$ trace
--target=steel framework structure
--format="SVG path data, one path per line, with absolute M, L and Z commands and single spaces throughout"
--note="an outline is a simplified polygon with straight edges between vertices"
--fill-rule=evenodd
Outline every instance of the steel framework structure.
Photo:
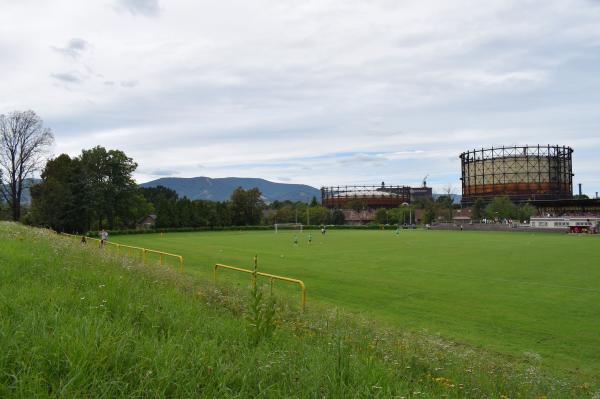
M 551 145 L 543 146 L 515 146 L 472 150 L 460 154 L 462 177 L 462 204 L 471 204 L 478 198 L 488 201 L 497 196 L 507 196 L 516 202 L 535 200 L 545 200 L 568 199 L 572 198 L 573 183 L 572 162 L 573 149 L 566 146 Z
M 371 185 L 363 185 L 341 186 L 321 187 L 321 193 L 322 205 L 330 208 L 343 208 L 350 202 L 358 201 L 364 204 L 365 207 L 387 207 L 389 208 L 396 207 L 405 203 L 410 203 L 410 186 L 387 186 L 383 184 L 381 186 Z

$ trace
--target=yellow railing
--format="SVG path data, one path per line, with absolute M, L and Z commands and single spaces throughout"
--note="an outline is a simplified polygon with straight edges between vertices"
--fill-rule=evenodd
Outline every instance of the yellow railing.
M 252 274 L 256 273 L 256 275 L 271 279 L 270 280 L 271 293 L 273 288 L 273 280 L 277 280 L 284 281 L 300 285 L 301 291 L 301 308 L 303 312 L 305 311 L 306 301 L 306 288 L 304 282 L 301 280 L 280 276 L 267 273 L 259 272 L 226 265 L 222 264 L 214 264 L 214 280 L 216 283 L 217 277 L 217 269 L 222 268 L 241 272 L 245 273 Z
M 176 259 L 179 265 L 179 271 L 183 273 L 183 269 L 184 263 L 183 256 L 169 253 L 135 246 L 131 246 L 123 244 L 116 243 L 109 241 L 105 241 L 105 245 L 111 245 L 117 248 L 117 254 L 121 254 L 121 250 L 122 248 L 127 250 L 129 255 L 132 255 L 132 250 L 139 251 L 141 255 L 143 263 L 146 264 L 147 262 L 147 255 L 151 253 L 159 255 L 161 265 L 164 265 L 164 257 L 172 257 Z M 60 234 L 71 237 L 78 238 L 83 237 L 65 233 Z M 90 237 L 86 237 L 86 240 L 91 240 L 100 243 L 99 239 Z

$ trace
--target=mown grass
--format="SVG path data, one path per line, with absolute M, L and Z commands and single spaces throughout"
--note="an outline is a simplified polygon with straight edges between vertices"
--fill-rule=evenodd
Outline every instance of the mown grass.
M 519 361 L 511 361 L 499 356 L 453 343 L 424 333 L 413 333 L 377 325 L 368 319 L 356 318 L 332 308 L 314 306 L 308 315 L 300 315 L 281 298 L 277 316 L 277 328 L 273 337 L 255 346 L 249 340 L 248 325 L 243 316 L 247 310 L 248 290 L 226 285 L 215 286 L 208 282 L 155 265 L 144 266 L 130 259 L 114 256 L 91 245 L 85 246 L 43 230 L 29 229 L 14 224 L 0 223 L 0 397 L 345 397 L 523 397 L 592 397 L 594 387 L 577 380 L 566 380 L 542 371 L 535 356 Z

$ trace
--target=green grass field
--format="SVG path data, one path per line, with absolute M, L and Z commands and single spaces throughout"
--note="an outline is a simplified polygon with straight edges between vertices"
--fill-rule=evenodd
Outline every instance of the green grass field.
M 311 248 L 290 246 L 291 235 L 270 236 L 263 233 L 186 234 L 163 236 L 162 243 L 184 248 L 212 247 L 219 259 L 227 257 L 229 263 L 247 258 L 253 245 L 289 250 L 283 259 L 278 250 L 271 253 L 274 269 L 303 272 L 311 291 L 310 311 L 302 314 L 289 307 L 286 298 L 278 298 L 274 334 L 256 343 L 247 280 L 237 288 L 235 280 L 214 285 L 208 278 L 208 258 L 196 257 L 196 268 L 188 264 L 190 273 L 182 274 L 157 264 L 148 265 L 91 244 L 82 245 L 72 238 L 58 236 L 52 232 L 0 221 L 0 398 L 91 397 L 122 398 L 217 398 L 365 398 L 572 398 L 599 397 L 600 382 L 594 375 L 579 373 L 568 374 L 547 368 L 536 354 L 511 358 L 490 351 L 456 343 L 420 329 L 418 321 L 400 323 L 428 312 L 421 310 L 390 316 L 389 306 L 382 306 L 375 315 L 365 317 L 349 314 L 326 303 L 342 303 L 348 308 L 365 309 L 380 301 L 359 303 L 365 289 L 374 299 L 383 294 L 382 272 L 368 284 L 351 283 L 347 273 L 330 271 L 329 283 L 310 276 L 321 273 L 317 269 L 300 268 L 301 260 L 335 252 L 327 245 L 349 246 L 354 240 L 385 244 L 388 236 L 371 233 L 331 232 L 324 243 Z M 350 249 L 337 267 L 354 262 Z M 399 238 L 419 243 L 419 231 Z M 154 243 L 161 236 L 136 236 Z M 474 317 L 455 316 L 471 326 Z M 433 315 L 419 319 L 424 324 L 432 324 Z M 356 297 L 344 293 L 344 285 L 351 287 Z M 453 323 L 443 330 L 451 336 Z M 447 243 L 452 236 L 437 235 Z M 270 256 L 265 249 L 264 269 Z M 285 292 L 295 302 L 292 289 Z
M 217 262 L 250 268 L 252 257 L 257 254 L 261 271 L 302 279 L 308 286 L 308 305 L 335 305 L 350 311 L 363 313 L 386 324 L 414 331 L 425 330 L 431 334 L 504 354 L 540 360 L 547 367 L 568 373 L 579 372 L 593 376 L 600 375 L 600 241 L 599 237 L 547 234 L 404 230 L 397 237 L 393 231 L 368 231 L 330 230 L 325 237 L 313 231 L 313 244 L 307 242 L 308 231 L 298 235 L 299 246 L 293 245 L 293 231 L 276 233 L 269 231 L 178 233 L 119 236 L 111 237 L 111 241 L 163 250 L 185 256 L 186 273 L 212 279 L 212 265 Z M 247 283 L 248 277 L 221 270 L 218 279 Z M 286 295 L 298 295 L 296 287 L 283 289 Z

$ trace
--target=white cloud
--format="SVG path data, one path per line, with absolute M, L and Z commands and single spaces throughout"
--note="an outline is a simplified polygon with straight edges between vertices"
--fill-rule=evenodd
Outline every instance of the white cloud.
M 159 14 L 160 8 L 157 0 L 117 0 L 117 9 L 125 10 L 134 15 L 152 16 L 156 16 Z
M 590 190 L 600 191 L 597 178 L 600 168 L 594 161 L 600 147 L 595 135 L 599 128 L 600 78 L 596 72 L 600 59 L 600 5 L 585 0 L 519 1 L 491 0 L 482 7 L 480 2 L 319 0 L 301 2 L 268 0 L 211 2 L 122 0 L 8 2 L 0 16 L 0 74 L 4 77 L 0 111 L 34 108 L 56 132 L 57 150 L 74 154 L 95 144 L 122 149 L 140 164 L 139 180 L 154 179 L 154 172 L 178 171 L 180 176 L 254 176 L 316 185 L 358 183 L 418 184 L 424 175 L 441 187 L 453 181 L 458 187 L 460 151 L 492 145 L 555 143 L 575 146 L 575 173 Z

